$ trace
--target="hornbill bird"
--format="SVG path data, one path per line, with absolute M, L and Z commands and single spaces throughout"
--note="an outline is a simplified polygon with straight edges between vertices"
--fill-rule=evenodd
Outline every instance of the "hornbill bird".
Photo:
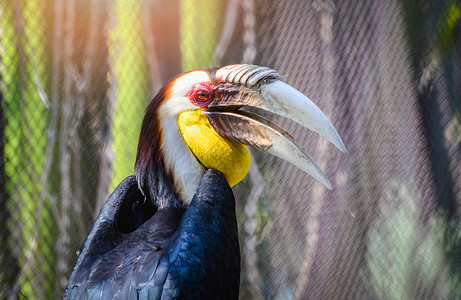
M 142 124 L 135 167 L 135 175 L 127 177 L 115 190 L 104 205 L 81 249 L 64 294 L 65 299 L 238 299 L 240 259 L 234 197 L 230 188 L 244 178 L 250 167 L 250 154 L 247 145 L 284 159 L 310 174 L 331 190 L 331 184 L 315 162 L 286 132 L 261 116 L 243 109 L 252 107 L 289 118 L 318 133 L 344 152 L 345 147 L 335 128 L 317 106 L 299 91 L 281 81 L 278 73 L 270 68 L 242 64 L 218 68 L 196 70 L 179 75 L 164 86 L 149 104 Z

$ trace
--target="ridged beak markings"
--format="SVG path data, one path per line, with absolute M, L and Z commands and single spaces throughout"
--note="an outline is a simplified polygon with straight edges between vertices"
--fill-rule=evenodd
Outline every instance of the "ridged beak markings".
M 218 133 L 228 138 L 269 153 L 285 160 L 300 168 L 324 184 L 328 189 L 332 189 L 330 182 L 313 159 L 303 148 L 299 146 L 289 134 L 271 122 L 258 115 L 240 110 L 243 106 L 253 107 L 273 113 L 292 120 L 313 131 L 318 133 L 332 143 L 342 152 L 346 152 L 345 146 L 335 128 L 321 110 L 308 98 L 300 92 L 287 84 L 279 80 L 280 76 L 276 71 L 263 67 L 242 64 L 228 66 L 218 69 L 216 73 L 219 88 L 214 99 L 205 112 L 211 124 Z

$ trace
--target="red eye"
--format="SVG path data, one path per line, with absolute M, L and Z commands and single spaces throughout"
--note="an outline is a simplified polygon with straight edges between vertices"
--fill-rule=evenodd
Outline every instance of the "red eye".
M 198 90 L 196 93 L 195 97 L 197 101 L 208 101 L 211 97 L 211 95 L 209 91 L 207 90 Z
M 205 108 L 212 102 L 215 96 L 215 91 L 219 88 L 216 86 L 214 86 L 207 83 L 198 83 L 189 91 L 188 96 L 189 100 L 196 105 Z

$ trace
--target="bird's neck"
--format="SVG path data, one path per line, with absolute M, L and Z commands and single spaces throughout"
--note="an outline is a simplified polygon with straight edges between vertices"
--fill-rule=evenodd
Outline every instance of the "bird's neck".
M 147 199 L 148 198 L 159 208 L 175 206 L 188 205 L 192 199 L 204 173 L 203 169 L 198 163 L 189 149 L 181 135 L 178 125 L 178 119 L 179 111 L 175 114 L 176 106 L 173 100 L 162 104 L 162 97 L 156 96 L 148 107 L 142 126 L 139 140 L 135 171 L 139 187 Z M 159 95 L 164 94 L 160 90 Z
M 202 110 L 189 110 L 179 114 L 177 121 L 181 135 L 188 147 L 195 157 L 204 168 L 214 169 L 220 171 L 225 177 L 231 187 L 241 181 L 247 174 L 250 166 L 251 158 L 250 152 L 246 146 L 238 142 L 230 140 L 217 133 Z

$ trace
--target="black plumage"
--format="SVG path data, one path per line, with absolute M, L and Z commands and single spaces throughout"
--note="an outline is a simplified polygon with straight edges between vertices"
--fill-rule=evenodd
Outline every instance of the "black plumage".
M 192 201 L 187 208 L 171 206 L 156 210 L 152 202 L 146 201 L 139 189 L 135 176 L 128 177 L 117 187 L 104 206 L 82 248 L 64 295 L 64 299 L 228 299 L 238 299 L 240 259 L 234 197 L 226 179 L 220 172 L 210 169 L 204 175 Z

